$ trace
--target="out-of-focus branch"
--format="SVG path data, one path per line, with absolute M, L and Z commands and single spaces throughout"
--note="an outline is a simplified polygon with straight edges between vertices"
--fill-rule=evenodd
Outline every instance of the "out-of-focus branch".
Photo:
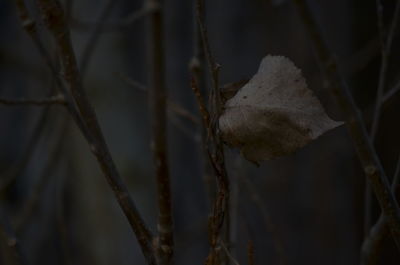
M 221 245 L 224 251 L 228 257 L 232 262 L 235 265 L 240 265 L 238 261 L 233 257 L 229 250 L 226 246 L 224 242 L 222 241 L 221 240 Z
M 102 25 L 102 32 L 108 32 L 121 30 L 129 28 L 135 23 L 139 21 L 149 15 L 159 10 L 160 6 L 156 4 L 146 5 L 140 9 L 132 12 L 127 17 L 120 20 L 103 22 Z M 78 29 L 89 30 L 97 26 L 100 21 L 86 21 L 75 19 L 71 20 L 71 27 Z
M 400 91 L 400 81 L 398 81 L 390 90 L 386 92 L 382 98 L 383 103 L 385 103 L 390 99 L 396 94 Z
M 387 219 L 382 213 L 377 222 L 373 225 L 363 243 L 361 249 L 361 265 L 372 265 L 377 264 L 378 259 L 384 239 L 388 236 L 390 232 Z M 391 191 L 395 194 L 396 189 L 400 183 L 400 154 L 399 156 L 391 187 Z
M 168 116 L 172 124 L 182 132 L 189 138 L 197 142 L 201 139 L 196 132 L 192 132 L 179 118 L 189 121 L 196 125 L 200 124 L 199 119 L 182 106 L 178 104 L 167 98 L 167 102 Z M 128 85 L 142 92 L 148 93 L 147 88 L 142 84 L 132 79 L 121 73 L 117 75 Z
M 367 67 L 379 54 L 380 47 L 379 42 L 379 38 L 374 36 L 369 40 L 365 42 L 364 46 L 355 52 L 349 57 L 345 59 L 343 59 L 341 68 L 345 76 L 350 76 L 355 74 L 361 71 Z
M 59 54 L 63 67 L 65 80 L 69 87 L 67 94 L 71 93 L 72 99 L 66 97 L 67 101 L 75 106 L 79 112 L 82 122 L 87 131 L 85 135 L 93 153 L 96 157 L 103 172 L 131 226 L 136 235 L 138 241 L 149 264 L 156 264 L 151 243 L 152 239 L 152 235 L 145 225 L 133 201 L 125 184 L 121 178 L 116 168 L 104 139 L 94 111 L 90 104 L 82 85 L 81 77 L 79 73 L 71 41 L 69 32 L 61 5 L 58 1 L 44 0 L 37 1 L 44 19 L 45 25 L 55 38 Z
M 385 39 L 384 29 L 383 14 L 383 6 L 381 0 L 376 0 L 376 6 L 378 21 L 378 28 L 380 37 L 381 47 L 381 63 L 379 75 L 375 106 L 371 128 L 370 134 L 372 143 L 375 141 L 379 126 L 381 115 L 383 105 L 385 100 L 385 96 L 384 91 L 386 86 L 387 80 L 387 74 L 392 44 L 394 36 L 396 31 L 400 9 L 400 1 L 397 1 L 393 17 L 389 31 L 387 39 Z M 365 211 L 364 234 L 368 235 L 372 220 L 371 212 L 372 208 L 372 197 L 370 183 L 367 183 L 366 187 L 365 196 Z
M 24 98 L 16 99 L 0 98 L 0 105 L 17 106 L 22 106 L 20 105 L 29 106 L 40 106 L 55 105 L 59 104 L 60 105 L 64 105 L 67 103 L 62 95 L 58 95 L 52 97 L 40 99 L 22 99 Z
M 378 86 L 376 99 L 374 116 L 371 131 L 371 137 L 373 142 L 376 137 L 377 131 L 378 130 L 382 107 L 384 95 L 384 90 L 386 85 L 387 77 L 387 70 L 393 41 L 398 23 L 399 16 L 400 12 L 400 1 L 397 1 L 393 17 L 389 31 L 388 36 L 386 40 L 384 39 L 383 16 L 383 8 L 382 4 L 380 0 L 376 0 L 377 9 L 378 17 L 378 22 L 381 38 L 381 67 L 380 69 Z
M 366 128 L 360 113 L 355 104 L 355 103 L 346 83 L 338 72 L 338 68 L 335 59 L 329 50 L 320 32 L 319 27 L 314 18 L 307 4 L 304 0 L 295 0 L 298 9 L 303 22 L 313 42 L 317 55 L 323 66 L 326 75 L 331 83 L 330 87 L 345 115 L 346 123 L 364 170 L 377 198 L 384 215 L 388 220 L 391 232 L 394 240 L 398 248 L 400 248 L 400 213 L 398 204 L 393 194 L 390 189 L 389 182 L 367 132 Z
M 157 254 L 159 265 L 167 265 L 172 264 L 173 260 L 174 245 L 173 230 L 173 223 L 171 199 L 171 193 L 169 171 L 167 155 L 168 151 L 167 146 L 167 125 L 166 127 L 167 93 L 165 83 L 165 65 L 164 42 L 164 37 L 162 5 L 162 1 L 156 0 L 146 0 L 144 6 L 161 6 L 158 10 L 149 14 L 147 31 L 148 37 L 147 41 L 148 51 L 148 97 L 150 116 L 150 120 L 152 135 L 151 145 L 152 149 L 156 175 L 158 202 L 158 231 Z
M 179 104 L 175 102 L 168 98 L 166 100 L 168 110 L 180 117 L 186 120 L 191 122 L 196 125 L 200 124 L 198 118 L 189 111 Z M 122 80 L 128 85 L 140 91 L 147 93 L 148 91 L 145 85 L 142 84 L 136 81 L 121 73 L 118 73 L 118 77 Z
M 49 107 L 45 107 L 39 117 L 37 122 L 36 122 L 32 131 L 32 134 L 29 139 L 26 148 L 23 153 L 22 158 L 19 159 L 19 161 L 9 167 L 8 169 L 1 173 L 2 177 L 0 183 L 0 192 L 8 188 L 11 183 L 14 183 L 15 179 L 23 173 L 30 161 L 36 149 L 46 123 L 49 116 Z
M 55 79 L 56 87 L 63 95 L 65 97 L 67 109 L 84 136 L 89 139 L 89 134 L 87 129 L 78 110 L 77 111 L 76 105 L 63 81 L 58 69 L 52 61 L 52 58 L 49 53 L 46 49 L 37 31 L 36 24 L 34 20 L 30 16 L 27 8 L 25 4 L 24 0 L 15 0 L 18 15 L 20 19 L 22 26 L 26 33 L 30 36 L 38 51 L 40 55 L 46 64 L 54 78 Z
M 42 194 L 53 173 L 59 162 L 62 157 L 63 152 L 62 151 L 66 143 L 65 138 L 69 130 L 68 124 L 70 120 L 64 118 L 63 124 L 60 126 L 59 133 L 55 135 L 55 139 L 51 145 L 49 152 L 48 158 L 49 158 L 44 167 L 41 171 L 37 182 L 33 185 L 30 193 L 28 197 L 25 201 L 15 220 L 14 225 L 15 229 L 18 234 L 23 234 L 19 232 L 24 229 L 38 205 Z
M 103 32 L 104 27 L 107 20 L 113 10 L 115 5 L 120 2 L 113 0 L 107 0 L 100 12 L 100 14 L 94 27 L 92 31 L 89 35 L 89 37 L 83 50 L 80 62 L 80 72 L 82 77 L 85 76 L 86 71 L 87 71 L 90 60 L 96 48 L 96 46 L 99 42 L 100 37 Z

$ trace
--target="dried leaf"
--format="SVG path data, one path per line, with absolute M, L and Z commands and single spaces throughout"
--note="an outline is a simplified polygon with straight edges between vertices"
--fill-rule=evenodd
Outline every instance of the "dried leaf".
M 221 89 L 221 99 L 223 104 L 225 104 L 225 102 L 234 96 L 238 91 L 240 89 L 246 84 L 249 82 L 249 79 L 244 79 L 237 82 L 229 83 L 224 85 Z
M 256 163 L 260 161 L 267 160 L 294 153 L 298 149 L 315 139 L 327 131 L 343 124 L 332 120 L 328 117 L 319 101 L 308 87 L 301 71 L 288 58 L 281 56 L 266 56 L 262 61 L 258 71 L 249 82 L 240 89 L 237 94 L 227 101 L 224 107 L 224 111 L 219 120 L 219 124 L 223 139 L 228 145 L 240 148 L 241 152 L 246 159 Z

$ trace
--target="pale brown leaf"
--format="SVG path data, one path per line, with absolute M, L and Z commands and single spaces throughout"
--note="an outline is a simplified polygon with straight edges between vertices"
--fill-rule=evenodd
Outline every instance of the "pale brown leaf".
M 256 163 L 260 161 L 267 160 L 286 155 L 291 154 L 325 132 L 342 124 L 332 120 L 328 117 L 319 101 L 308 87 L 300 70 L 286 57 L 268 55 L 262 61 L 258 71 L 249 82 L 240 89 L 237 94 L 227 101 L 224 107 L 224 111 L 219 120 L 220 127 L 223 139 L 228 145 L 239 148 L 246 159 Z

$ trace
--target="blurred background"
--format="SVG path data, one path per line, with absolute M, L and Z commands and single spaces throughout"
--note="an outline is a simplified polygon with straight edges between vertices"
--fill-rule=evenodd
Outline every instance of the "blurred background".
M 146 264 L 131 229 L 85 140 L 63 106 L 9 106 L 0 104 L 0 198 L 2 226 L 14 231 L 28 264 Z M 232 240 L 231 253 L 240 264 L 247 264 L 247 245 L 250 240 L 254 245 L 255 264 L 342 265 L 359 263 L 360 249 L 364 236 L 364 199 L 365 179 L 347 131 L 343 126 L 325 134 L 293 155 L 266 162 L 257 167 L 240 157 L 238 150 L 226 148 L 226 161 L 231 183 L 232 201 Z M 117 22 L 142 8 L 143 1 L 116 1 L 102 22 L 113 25 L 99 35 L 93 46 L 83 74 L 84 86 L 94 107 L 114 160 L 144 218 L 152 230 L 156 231 L 157 212 L 155 175 L 150 148 L 150 132 L 148 118 L 147 93 L 128 83 L 128 78 L 146 86 L 146 18 L 116 26 Z M 211 48 L 220 67 L 220 85 L 251 77 L 257 70 L 261 59 L 268 54 L 287 56 L 302 70 L 310 88 L 315 92 L 332 118 L 339 121 L 343 118 L 325 84 L 310 41 L 291 0 L 215 0 L 206 2 L 207 22 Z M 201 127 L 173 113 L 168 114 L 168 156 L 172 184 L 176 247 L 174 264 L 204 264 L 209 248 L 207 236 L 207 221 L 210 211 L 210 199 L 201 141 Z M 375 1 L 337 0 L 309 2 L 330 47 L 340 63 L 340 70 L 350 85 L 353 94 L 368 126 L 371 121 L 378 82 L 380 62 L 380 46 Z M 54 88 L 55 82 L 32 41 L 22 28 L 13 1 L 0 1 L 0 98 L 45 98 Z M 166 78 L 169 99 L 199 117 L 196 101 L 190 86 L 189 63 L 194 53 L 194 1 L 169 0 L 164 3 Z M 64 0 L 63 5 L 69 10 L 73 45 L 79 63 L 88 46 L 96 24 L 109 0 Z M 389 178 L 394 174 L 400 146 L 398 115 L 399 95 L 395 94 L 385 103 L 375 146 Z M 395 87 L 398 81 L 399 53 L 397 36 L 393 44 L 387 79 L 387 91 Z M 381 264 L 399 264 L 400 256 L 389 236 L 385 241 L 380 257 Z M 3 230 L 0 257 L 0 264 L 14 264 L 8 247 L 12 243 Z M 396 1 L 383 1 L 384 28 L 389 29 Z M 40 21 L 38 29 L 48 51 L 55 55 L 57 49 Z M 33 17 L 40 20 L 34 1 L 26 1 Z M 381 213 L 374 198 L 372 210 L 373 223 Z

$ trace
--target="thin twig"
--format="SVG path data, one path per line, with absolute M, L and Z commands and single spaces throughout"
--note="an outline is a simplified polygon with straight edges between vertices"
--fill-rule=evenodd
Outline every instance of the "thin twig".
M 378 18 L 378 22 L 381 39 L 381 65 L 376 99 L 375 110 L 371 130 L 371 137 L 373 142 L 376 137 L 377 132 L 379 125 L 380 118 L 381 116 L 381 112 L 383 101 L 385 86 L 386 86 L 387 72 L 393 40 L 396 30 L 398 22 L 400 11 L 400 1 L 397 1 L 393 17 L 386 42 L 384 38 L 383 19 L 383 8 L 382 4 L 380 0 L 376 0 Z
M 174 245 L 173 230 L 173 223 L 171 199 L 171 188 L 167 155 L 167 134 L 166 119 L 167 101 L 166 99 L 167 93 L 165 85 L 165 66 L 163 16 L 162 1 L 156 0 L 145 0 L 145 6 L 160 6 L 159 10 L 149 15 L 148 20 L 148 68 L 148 97 L 152 138 L 151 143 L 155 168 L 158 198 L 158 235 L 157 254 L 159 265 L 167 265 L 172 264 L 173 260 Z
M 41 171 L 37 181 L 32 187 L 31 191 L 28 197 L 23 204 L 17 215 L 16 220 L 14 224 L 15 229 L 18 234 L 21 234 L 21 231 L 29 221 L 36 208 L 37 207 L 44 190 L 56 167 L 59 161 L 62 156 L 62 149 L 66 143 L 65 138 L 68 132 L 68 119 L 65 119 L 62 125 L 58 134 L 57 134 L 47 157 L 49 158 L 44 167 Z
M 386 238 L 390 231 L 388 225 L 388 220 L 381 214 L 377 222 L 372 227 L 363 242 L 361 249 L 361 265 L 373 265 L 377 263 L 381 249 L 382 244 L 384 239 Z M 396 190 L 400 182 L 400 155 L 399 155 L 391 187 L 391 191 L 396 195 Z
M 386 175 L 370 139 L 367 130 L 360 113 L 356 106 L 348 86 L 338 72 L 338 68 L 335 60 L 328 48 L 320 32 L 319 27 L 314 18 L 307 4 L 304 0 L 295 0 L 300 14 L 304 24 L 308 31 L 313 42 L 318 57 L 324 67 L 325 73 L 331 82 L 330 87 L 338 103 L 346 116 L 346 123 L 366 175 L 369 180 L 383 212 L 389 223 L 393 238 L 400 250 L 400 213 L 398 204 L 392 192 Z
M 194 6 L 193 11 L 193 55 L 189 63 L 189 69 L 193 79 L 192 82 L 192 88 L 195 94 L 197 101 L 197 103 L 200 108 L 200 112 L 203 117 L 203 127 L 199 126 L 198 128 L 201 133 L 202 144 L 201 153 L 203 168 L 203 181 L 205 185 L 208 203 L 211 207 L 213 201 L 215 200 L 214 196 L 215 192 L 215 186 L 213 182 L 211 164 L 210 166 L 209 160 L 207 144 L 207 138 L 208 132 L 209 122 L 205 120 L 204 114 L 209 117 L 209 114 L 205 114 L 204 110 L 206 110 L 202 95 L 209 95 L 208 90 L 206 84 L 204 47 L 203 48 L 202 38 L 196 15 L 196 9 Z
M 182 132 L 190 139 L 196 142 L 200 142 L 200 138 L 197 132 L 192 132 L 178 117 L 182 118 L 196 125 L 200 124 L 200 123 L 197 117 L 180 105 L 167 98 L 168 117 L 172 124 Z M 136 81 L 121 73 L 118 73 L 118 77 L 122 80 L 128 85 L 142 92 L 148 93 L 147 88 L 142 84 Z
M 199 134 L 186 126 L 181 119 L 180 119 L 175 115 L 174 115 L 170 112 L 168 112 L 168 116 L 169 120 L 171 123 L 173 125 L 183 133 L 187 138 L 192 140 L 197 143 L 201 142 L 201 138 Z
M 210 115 L 207 108 L 199 87 L 197 83 L 195 78 L 192 78 L 191 85 L 192 90 L 196 98 L 196 99 L 199 109 L 202 119 L 204 128 L 207 130 L 208 127 L 209 129 L 210 119 Z
M 385 39 L 383 17 L 383 6 L 381 0 L 376 0 L 376 6 L 378 21 L 378 28 L 380 37 L 381 45 L 381 64 L 379 76 L 375 107 L 371 129 L 370 135 L 372 143 L 375 141 L 379 126 L 381 116 L 382 108 L 384 101 L 384 92 L 386 84 L 387 78 L 387 73 L 393 38 L 396 30 L 400 9 L 400 1 L 397 1 L 391 25 L 389 31 L 388 36 L 386 41 Z M 370 183 L 367 182 L 365 192 L 365 214 L 364 231 L 364 235 L 367 235 L 371 226 L 372 217 L 371 209 L 372 211 L 372 195 Z
M 175 102 L 168 98 L 167 99 L 167 106 L 170 111 L 180 117 L 185 119 L 186 120 L 191 122 L 196 125 L 200 124 L 198 118 L 189 111 L 179 104 Z M 148 93 L 146 86 L 136 81 L 121 73 L 118 73 L 118 77 L 122 80 L 128 85 L 140 91 Z
M 62 79 L 62 77 L 59 73 L 58 68 L 52 61 L 52 58 L 49 53 L 46 49 L 43 43 L 38 34 L 35 21 L 30 17 L 28 10 L 25 4 L 24 0 L 15 0 L 18 14 L 22 26 L 26 33 L 30 36 L 38 51 L 40 55 L 51 72 L 55 80 L 57 89 L 61 91 L 66 101 L 66 106 L 70 114 L 85 137 L 85 138 L 89 138 L 89 134 L 87 129 L 78 110 L 77 111 L 76 105 Z
M 106 21 L 111 14 L 115 6 L 119 2 L 114 0 L 108 0 L 104 5 L 100 12 L 100 14 L 93 30 L 90 34 L 85 46 L 84 46 L 80 62 L 80 72 L 82 77 L 85 76 L 86 71 L 87 71 L 90 60 L 96 48 L 96 46 L 99 42 L 99 39 L 103 31 L 104 26 Z
M 152 236 L 141 217 L 134 202 L 131 197 L 127 188 L 115 166 L 105 141 L 94 111 L 89 101 L 83 88 L 81 79 L 71 42 L 69 30 L 66 23 L 61 5 L 59 1 L 45 0 L 37 0 L 41 12 L 44 18 L 45 25 L 52 34 L 56 41 L 64 72 L 65 81 L 69 85 L 69 89 L 81 117 L 88 132 L 85 136 L 91 148 L 91 150 L 96 157 L 103 172 L 130 224 L 142 249 L 142 251 L 149 264 L 156 264 L 152 247 Z
M 362 71 L 379 55 L 380 51 L 380 44 L 378 36 L 373 36 L 370 40 L 366 41 L 363 47 L 354 52 L 351 56 L 347 58 L 342 61 L 342 70 L 345 76 L 350 76 Z
M 223 241 L 221 241 L 221 245 L 224 250 L 226 254 L 233 263 L 235 265 L 240 265 L 238 261 L 234 258 L 228 249 Z
M 219 73 L 220 65 L 215 61 L 210 47 L 205 20 L 205 4 L 204 0 L 196 0 L 196 17 L 200 31 L 204 53 L 207 61 L 212 83 L 212 89 L 210 92 L 210 103 L 209 108 L 210 120 L 206 127 L 208 130 L 207 140 L 208 140 L 207 146 L 209 154 L 210 161 L 214 170 L 215 175 L 218 187 L 216 198 L 214 204 L 213 213 L 209 221 L 210 244 L 211 248 L 208 256 L 206 262 L 207 265 L 212 265 L 216 263 L 218 259 L 218 255 L 217 246 L 221 236 L 221 231 L 223 231 L 225 217 L 229 217 L 229 182 L 226 170 L 223 146 L 219 133 L 219 118 L 222 112 L 223 106 L 221 98 L 221 93 L 219 85 Z M 229 246 L 229 226 L 225 226 L 225 236 Z
M 386 93 L 382 98 L 382 100 L 384 103 L 388 101 L 390 99 L 396 94 L 400 91 L 400 81 L 398 81 L 394 86 L 393 88 L 392 88 L 387 92 Z
M 52 97 L 40 99 L 23 99 L 25 98 L 14 99 L 0 98 L 0 104 L 4 105 L 13 106 L 22 106 L 20 105 L 29 106 L 40 106 L 55 105 L 59 104 L 60 105 L 64 105 L 67 103 L 62 95 L 58 95 Z

